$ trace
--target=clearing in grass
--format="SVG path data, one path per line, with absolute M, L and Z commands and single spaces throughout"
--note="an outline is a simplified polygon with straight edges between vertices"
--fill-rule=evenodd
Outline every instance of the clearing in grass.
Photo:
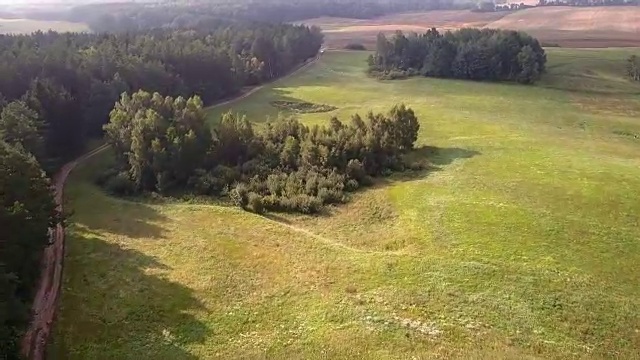
M 385 178 L 372 188 L 354 194 L 349 204 L 331 207 L 324 216 L 259 216 L 219 204 L 161 199 L 131 201 L 109 197 L 93 184 L 93 177 L 112 160 L 108 152 L 86 163 L 73 175 L 67 191 L 68 208 L 72 208 L 61 306 L 50 355 L 59 359 L 134 359 L 143 356 L 158 359 L 265 358 L 403 358 L 420 357 L 505 358 L 637 358 L 640 340 L 639 242 L 640 140 L 624 134 L 640 134 L 640 85 L 626 79 L 625 62 L 634 50 L 581 50 L 549 49 L 548 73 L 534 86 L 419 78 L 383 82 L 365 76 L 367 52 L 330 52 L 312 66 L 290 78 L 279 80 L 231 106 L 259 124 L 279 113 L 272 101 L 292 101 L 335 106 L 330 113 L 306 113 L 297 115 L 305 124 L 325 124 L 330 115 L 344 117 L 355 112 L 382 111 L 401 101 L 412 107 L 422 123 L 414 157 L 432 165 L 428 171 Z M 211 109 L 212 123 L 230 106 Z

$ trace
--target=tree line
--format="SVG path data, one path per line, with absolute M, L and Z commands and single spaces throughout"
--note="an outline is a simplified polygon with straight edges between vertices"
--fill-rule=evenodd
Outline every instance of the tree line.
M 160 29 L 118 34 L 67 34 L 37 32 L 31 35 L 0 35 L 0 195 L 0 359 L 19 358 L 19 342 L 30 319 L 30 308 L 39 274 L 41 256 L 49 238 L 48 229 L 59 221 L 47 173 L 52 174 L 64 161 L 83 151 L 87 137 L 102 135 L 102 126 L 109 121 L 109 114 L 123 92 L 147 89 L 176 96 L 198 94 L 198 119 L 192 119 L 193 99 L 181 109 L 186 122 L 203 120 L 203 102 L 211 103 L 238 93 L 243 86 L 262 83 L 282 75 L 315 55 L 321 46 L 322 36 L 318 29 L 284 24 L 235 23 L 231 25 L 205 30 L 180 30 Z M 185 134 L 177 126 L 175 135 L 167 134 L 171 141 L 167 146 L 190 146 L 189 139 L 197 129 L 191 126 Z M 181 171 L 180 159 L 173 158 L 165 161 L 176 161 L 176 174 Z M 186 151 L 179 156 L 197 156 Z M 142 177 L 148 176 L 141 167 Z
M 115 151 L 117 166 L 99 178 L 99 183 L 114 194 L 131 195 L 147 192 L 170 194 L 178 192 L 207 196 L 227 196 L 239 206 L 259 213 L 266 211 L 318 212 L 324 204 L 346 202 L 345 193 L 370 184 L 372 177 L 406 169 L 402 155 L 413 148 L 418 135 L 419 123 L 413 111 L 402 104 L 395 106 L 386 114 L 367 114 L 364 118 L 354 114 L 349 124 L 332 117 L 328 127 L 307 127 L 294 118 L 281 118 L 267 125 L 263 131 L 256 131 L 246 118 L 230 113 L 223 115 L 218 124 L 211 129 L 206 124 L 201 99 L 197 96 L 189 98 L 163 96 L 142 91 L 130 95 L 124 94 L 111 113 L 111 120 L 105 127 L 106 138 Z
M 533 6 L 522 3 L 512 3 L 506 4 L 504 0 L 502 2 L 498 1 L 494 2 L 495 1 L 481 1 L 477 3 L 476 7 L 471 10 L 473 12 L 489 12 L 512 11 L 523 10 L 528 8 L 532 8 Z
M 30 319 L 30 305 L 35 294 L 35 286 L 39 278 L 41 255 L 49 240 L 48 231 L 59 220 L 49 180 L 31 151 L 40 151 L 43 141 L 39 134 L 37 115 L 22 102 L 16 102 L 5 106 L 1 113 L 0 126 L 0 318 L 0 359 L 18 359 L 20 342 L 24 330 Z
M 415 75 L 421 75 L 431 77 L 499 81 L 515 81 L 526 84 L 534 83 L 545 72 L 546 55 L 538 40 L 522 32 L 493 29 L 463 29 L 452 32 L 441 33 L 434 28 L 421 35 L 413 33 L 407 36 L 399 30 L 390 40 L 382 32 L 377 37 L 376 52 L 368 58 L 369 73 L 383 79 L 391 79 Z
M 14 36 L 0 36 L 0 92 L 8 102 L 19 100 L 36 113 L 44 135 L 44 153 L 48 158 L 43 164 L 58 164 L 82 150 L 86 136 L 101 134 L 103 124 L 108 121 L 108 114 L 121 93 L 141 89 L 178 96 L 200 95 L 206 104 L 237 94 L 244 86 L 258 84 L 280 76 L 317 54 L 322 42 L 322 35 L 317 28 L 284 24 L 262 24 L 252 23 L 231 25 L 205 31 L 156 29 L 141 32 L 118 34 L 61 34 L 53 32 Z
M 590 6 L 635 6 L 640 5 L 640 0 L 539 0 L 537 6 L 581 6 L 585 7 Z

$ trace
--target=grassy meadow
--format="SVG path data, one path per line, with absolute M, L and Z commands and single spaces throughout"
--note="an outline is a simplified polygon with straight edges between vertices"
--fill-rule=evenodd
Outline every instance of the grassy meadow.
M 69 222 L 63 293 L 49 356 L 54 359 L 265 359 L 424 359 L 428 358 L 503 359 L 559 359 L 640 358 L 640 223 L 640 86 L 624 79 L 624 62 L 634 49 L 548 49 L 548 75 L 535 86 L 418 78 L 383 82 L 365 77 L 365 52 L 327 52 L 319 62 L 292 77 L 275 82 L 240 102 L 210 110 L 211 123 L 231 107 L 258 124 L 278 115 L 272 101 L 298 101 L 335 106 L 337 111 L 298 115 L 307 124 L 325 124 L 333 114 L 347 121 L 353 112 L 384 111 L 401 101 L 413 108 L 422 123 L 417 149 L 411 156 L 431 164 L 432 170 L 402 174 L 380 180 L 374 187 L 353 194 L 351 202 L 315 217 L 275 214 L 262 217 L 221 204 L 152 199 L 137 202 L 109 197 L 91 183 L 93 178 L 110 159 L 108 151 L 79 166 L 67 185 L 67 208 L 73 211 Z

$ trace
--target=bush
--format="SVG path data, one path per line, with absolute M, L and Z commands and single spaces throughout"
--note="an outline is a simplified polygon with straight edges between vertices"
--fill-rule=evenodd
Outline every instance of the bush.
M 351 179 L 353 179 L 359 182 L 364 179 L 367 175 L 365 170 L 360 160 L 356 159 L 353 159 L 348 162 L 346 169 L 346 175 Z
M 110 179 L 118 175 L 119 171 L 114 168 L 110 168 L 99 174 L 95 177 L 95 183 L 99 186 L 105 186 Z
M 224 183 L 215 177 L 210 173 L 202 169 L 196 170 L 194 175 L 190 177 L 187 183 L 190 188 L 192 188 L 197 195 L 212 195 L 216 194 L 216 190 L 219 186 L 221 191 L 224 187 Z
M 133 195 L 136 191 L 136 186 L 130 178 L 128 172 L 120 172 L 107 180 L 104 186 L 107 191 L 108 192 L 114 195 L 125 196 Z
M 283 199 L 283 203 L 286 204 L 286 208 L 290 211 L 294 212 L 298 211 L 304 214 L 311 214 L 319 212 L 323 204 L 319 198 L 307 195 L 301 194 L 291 198 Z
M 360 185 L 357 181 L 353 179 L 349 179 L 345 185 L 345 190 L 348 191 L 352 192 L 357 190 L 360 186 Z
M 254 213 L 259 214 L 263 214 L 265 211 L 265 207 L 263 201 L 263 197 L 258 194 L 251 192 L 253 193 L 249 193 L 248 198 L 248 203 L 249 207 Z
M 402 70 L 396 69 L 390 69 L 392 70 L 379 71 L 377 70 L 369 71 L 370 75 L 380 80 L 400 80 L 408 78 L 419 74 L 419 72 L 413 69 Z
M 234 205 L 239 207 L 245 210 L 248 204 L 248 191 L 246 185 L 240 183 L 233 188 L 230 193 L 231 200 L 233 201 Z
M 319 199 L 322 204 L 327 204 L 340 203 L 344 202 L 344 196 L 342 191 L 334 189 L 324 188 L 319 189 L 317 198 Z
M 366 51 L 367 49 L 363 44 L 359 43 L 348 43 L 344 48 L 348 50 L 361 51 Z
M 278 109 L 283 110 L 290 111 L 303 114 L 310 113 L 319 113 L 335 111 L 337 107 L 325 104 L 316 104 L 307 102 L 285 101 L 272 101 L 270 104 Z

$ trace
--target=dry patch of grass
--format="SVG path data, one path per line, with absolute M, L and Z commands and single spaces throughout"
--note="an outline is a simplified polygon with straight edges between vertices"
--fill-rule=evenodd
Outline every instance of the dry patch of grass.
M 589 31 L 608 32 L 626 32 L 638 35 L 640 31 L 640 7 L 629 6 L 593 7 L 563 7 L 550 6 L 546 7 L 538 7 L 515 12 L 485 25 L 490 28 L 501 28 L 519 30 Z
M 541 7 L 512 12 L 476 13 L 465 10 L 447 10 L 418 13 L 397 14 L 364 20 L 336 18 L 321 18 L 307 20 L 303 23 L 320 26 L 325 32 L 328 46 L 332 48 L 341 48 L 350 42 L 361 42 L 370 48 L 375 45 L 375 38 L 379 31 L 391 36 L 396 30 L 422 32 L 434 27 L 443 30 L 453 30 L 465 27 L 480 27 L 524 30 L 539 38 L 544 43 L 557 44 L 563 47 L 601 47 L 640 46 L 640 8 L 631 6 L 593 7 L 554 7 Z

